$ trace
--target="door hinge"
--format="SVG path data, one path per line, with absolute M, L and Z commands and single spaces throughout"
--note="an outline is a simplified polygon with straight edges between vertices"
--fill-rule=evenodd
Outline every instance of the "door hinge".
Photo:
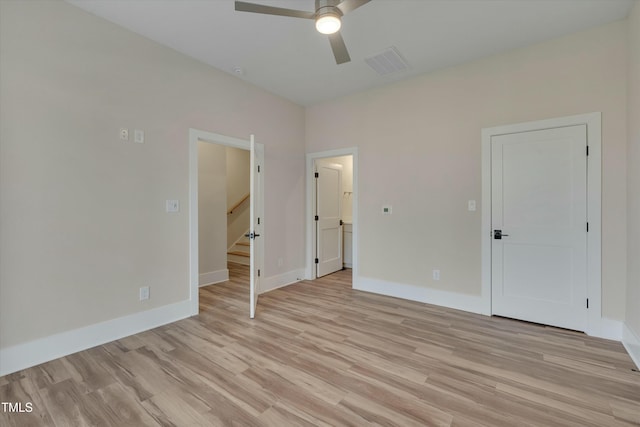
M 315 172 L 314 176 L 315 178 L 319 178 L 319 173 L 317 172 Z
M 319 263 L 319 259 L 317 258 L 315 258 L 315 264 L 318 264 Z
M 589 300 L 587 297 L 586 302 L 586 307 L 588 310 L 589 306 Z
M 258 216 L 257 220 L 257 224 L 260 225 L 260 219 Z
M 589 232 L 589 224 L 587 221 L 586 226 L 586 231 Z
M 257 273 L 258 277 L 260 277 L 261 273 L 261 271 L 259 268 Z
M 586 156 L 589 156 L 589 147 L 587 144 L 586 149 Z
M 343 220 L 340 219 L 340 226 L 344 225 Z
M 319 216 L 317 215 L 316 214 L 314 218 L 316 222 L 317 221 L 319 220 Z
M 258 165 L 257 168 L 258 173 L 262 172 L 261 171 L 260 165 Z

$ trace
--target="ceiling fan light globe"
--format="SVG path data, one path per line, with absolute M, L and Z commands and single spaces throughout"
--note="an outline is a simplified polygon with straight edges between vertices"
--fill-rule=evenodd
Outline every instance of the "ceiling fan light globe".
M 326 14 L 319 17 L 316 21 L 316 27 L 317 31 L 323 34 L 333 34 L 340 30 L 341 26 L 341 21 L 339 17 L 333 14 Z

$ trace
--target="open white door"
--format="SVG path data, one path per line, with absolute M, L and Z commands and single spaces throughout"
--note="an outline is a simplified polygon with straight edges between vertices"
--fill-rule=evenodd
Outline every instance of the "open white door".
M 343 257 L 342 200 L 342 165 L 327 161 L 317 160 L 316 165 L 316 250 L 316 278 L 335 272 L 343 268 Z
M 251 135 L 250 142 L 250 224 L 251 228 L 249 233 L 250 243 L 250 319 L 255 317 L 257 302 L 260 287 L 261 273 L 263 261 L 264 246 L 263 241 L 263 224 L 262 220 L 264 211 L 264 204 L 263 193 L 264 185 L 262 177 L 264 160 L 264 145 L 254 142 L 254 135 Z
M 573 126 L 493 136 L 491 140 L 492 190 L 492 314 L 582 331 L 586 329 L 587 313 L 587 165 L 586 125 Z

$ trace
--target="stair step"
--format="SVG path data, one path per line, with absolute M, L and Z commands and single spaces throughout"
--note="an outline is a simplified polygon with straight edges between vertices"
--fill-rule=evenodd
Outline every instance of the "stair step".
M 228 254 L 230 255 L 234 255 L 246 257 L 250 257 L 250 254 L 246 252 L 240 251 L 229 251 Z
M 236 245 L 241 246 L 250 246 L 250 242 L 239 241 L 241 242 L 237 242 Z

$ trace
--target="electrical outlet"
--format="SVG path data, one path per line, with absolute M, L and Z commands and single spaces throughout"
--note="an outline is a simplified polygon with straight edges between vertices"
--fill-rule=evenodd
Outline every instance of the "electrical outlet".
M 436 269 L 434 269 L 432 274 L 433 276 L 433 280 L 440 280 L 440 270 Z
M 139 289 L 139 297 L 140 301 L 147 300 L 150 298 L 150 290 L 149 286 L 144 286 Z
M 129 133 L 128 129 L 124 128 L 121 128 L 120 131 L 119 136 L 120 134 L 120 139 L 124 141 L 128 141 L 129 139 Z
M 474 200 L 469 200 L 468 203 L 468 211 L 476 211 L 476 201 Z
M 283 264 L 283 258 L 278 258 L 277 264 L 278 268 L 282 268 Z

